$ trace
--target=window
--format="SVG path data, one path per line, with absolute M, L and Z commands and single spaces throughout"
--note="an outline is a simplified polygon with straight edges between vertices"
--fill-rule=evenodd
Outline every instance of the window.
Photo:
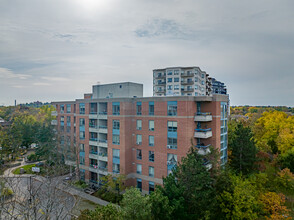
M 84 146 L 84 144 L 79 144 L 80 152 L 84 152 L 85 151 Z
M 142 180 L 138 178 L 137 181 L 137 187 L 142 193 Z
M 202 79 L 201 84 L 204 85 L 204 81 Z
M 71 127 L 69 126 L 67 126 L 67 133 L 70 133 L 71 129 Z
M 170 116 L 176 116 L 177 114 L 177 101 L 168 101 L 167 106 L 167 115 Z
M 172 82 L 172 78 L 169 78 L 167 79 L 169 83 Z
M 177 76 L 175 79 L 174 77 L 174 82 L 179 82 L 179 78 Z
M 83 165 L 85 165 L 85 158 L 81 156 L 80 155 L 79 161 L 80 159 L 80 164 Z
M 113 163 L 113 173 L 120 173 L 120 164 Z
M 142 103 L 141 102 L 137 102 L 136 108 L 137 112 L 137 115 L 142 115 Z
M 113 144 L 118 145 L 120 144 L 120 136 L 118 135 L 113 134 L 112 136 L 112 140 Z
M 175 85 L 174 88 L 174 90 L 179 90 L 179 85 Z
M 113 129 L 119 130 L 120 128 L 120 121 L 118 120 L 113 120 Z
M 172 75 L 172 71 L 170 71 L 169 70 L 168 75 Z
M 137 120 L 137 127 L 136 125 L 137 129 L 138 130 L 142 130 L 142 120 Z
M 85 132 L 84 131 L 80 131 L 80 139 L 85 139 Z
M 167 144 L 168 145 L 170 149 L 176 149 L 177 147 L 177 138 L 168 137 Z
M 72 105 L 68 104 L 66 106 L 66 111 L 67 113 L 71 113 L 71 106 Z
M 150 102 L 149 103 L 149 115 L 154 115 L 154 102 L 152 101 Z
M 174 70 L 174 75 L 179 75 L 179 70 Z
M 198 92 L 195 92 L 195 96 L 198 96 Z
M 63 122 L 64 122 L 64 116 L 61 116 L 60 121 Z
M 120 157 L 120 150 L 118 149 L 113 149 L 112 153 L 113 151 L 113 158 L 115 158 L 119 159 Z
M 142 143 L 142 135 L 137 134 L 136 139 L 136 143 L 137 145 L 141 145 Z
M 142 150 L 141 149 L 137 149 L 136 154 L 137 154 L 137 158 L 138 160 L 142 160 Z
M 195 82 L 198 82 L 198 77 L 195 77 Z
M 151 182 L 150 180 L 149 185 L 149 194 L 153 192 L 154 192 L 155 189 L 154 182 Z
M 202 73 L 201 76 L 201 78 L 204 78 L 204 73 Z
M 149 131 L 154 131 L 154 120 L 149 120 Z
M 60 105 L 60 112 L 63 113 L 64 113 L 64 105 Z
M 113 115 L 120 115 L 120 103 L 118 102 L 114 102 L 113 101 L 112 106 Z
M 151 136 L 150 134 L 149 139 L 149 146 L 154 146 L 154 136 Z
M 142 165 L 141 164 L 137 164 L 137 172 L 138 174 L 142 174 Z
M 150 177 L 154 177 L 154 167 L 153 166 L 149 166 L 149 175 Z
M 168 121 L 168 131 L 171 132 L 177 132 L 177 121 Z
M 154 162 L 154 151 L 149 151 L 149 160 L 150 162 Z
M 196 84 L 195 86 L 195 90 L 198 90 L 198 86 Z
M 167 90 L 172 90 L 173 88 L 173 86 L 172 85 L 168 85 L 167 88 Z
M 80 103 L 79 106 L 79 114 L 85 114 L 85 104 L 84 103 Z
M 80 124 L 78 125 L 83 126 L 85 125 L 85 119 L 84 118 L 80 118 L 79 120 Z

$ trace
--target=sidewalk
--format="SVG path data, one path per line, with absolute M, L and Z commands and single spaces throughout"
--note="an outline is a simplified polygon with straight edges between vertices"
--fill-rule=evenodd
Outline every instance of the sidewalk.
M 58 188 L 59 189 L 70 194 L 74 196 L 78 196 L 79 197 L 90 201 L 94 203 L 103 206 L 105 206 L 110 203 L 106 201 L 78 190 L 68 184 L 65 188 L 61 185 L 62 183 L 59 184 L 62 186 L 57 186 Z M 4 171 L 3 177 L 27 177 L 31 176 L 38 180 L 38 181 L 45 182 L 46 180 L 46 178 L 44 177 L 32 174 L 26 174 L 16 175 L 12 173 L 13 170 L 23 166 L 27 164 L 25 162 L 23 159 L 22 165 L 16 167 L 10 168 Z

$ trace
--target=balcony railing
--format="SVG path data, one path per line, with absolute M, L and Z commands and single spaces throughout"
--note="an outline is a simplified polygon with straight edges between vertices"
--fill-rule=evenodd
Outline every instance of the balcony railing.
M 99 166 L 100 171 L 101 170 L 106 171 L 109 169 L 107 167 Z
M 101 152 L 99 152 L 98 155 L 103 157 L 107 157 L 108 156 L 107 153 Z
M 99 153 L 96 151 L 90 151 L 90 154 L 94 154 L 97 155 Z
M 166 76 L 166 74 L 159 74 L 155 75 L 155 78 L 165 78 Z
M 198 148 L 198 154 L 202 155 L 206 155 L 210 153 L 211 153 L 210 148 L 211 144 L 206 145 L 202 144 L 194 146 Z
M 165 85 L 166 83 L 166 81 L 162 81 L 160 82 L 156 82 L 156 85 Z
M 102 111 L 98 113 L 100 114 L 98 115 L 107 115 L 107 111 Z
M 107 143 L 107 140 L 103 139 L 99 139 L 98 142 L 103 143 Z
M 90 114 L 97 114 L 97 111 L 91 111 Z
M 212 133 L 211 128 L 205 129 L 201 129 L 202 128 L 198 129 L 195 129 L 194 137 L 197 138 L 208 138 L 212 137 Z
M 184 92 L 193 92 L 195 90 L 192 88 L 182 88 L 181 91 Z
M 185 77 L 189 77 L 194 76 L 194 73 L 190 72 L 185 72 L 180 74 L 182 75 L 180 76 Z
M 91 136 L 90 141 L 97 141 L 99 139 L 97 138 L 92 138 Z
M 99 128 L 103 129 L 107 129 L 107 125 L 99 125 Z
M 194 121 L 206 122 L 211 121 L 212 121 L 212 116 L 210 112 L 202 113 L 203 112 L 199 112 L 195 113 Z
M 90 164 L 89 166 L 96 169 L 98 168 L 98 164 Z
M 185 80 L 181 81 L 181 84 L 184 85 L 191 85 L 195 83 L 191 80 L 185 81 L 187 80 Z

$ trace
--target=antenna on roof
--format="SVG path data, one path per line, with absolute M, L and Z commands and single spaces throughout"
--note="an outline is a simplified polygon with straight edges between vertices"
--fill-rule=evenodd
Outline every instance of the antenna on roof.
M 97 81 L 97 85 L 100 85 L 101 84 L 100 81 Z

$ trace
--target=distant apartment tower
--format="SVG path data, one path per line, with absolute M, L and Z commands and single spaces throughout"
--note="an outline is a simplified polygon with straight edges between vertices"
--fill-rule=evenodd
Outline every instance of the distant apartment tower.
M 122 174 L 126 175 L 128 186 L 134 186 L 138 188 L 144 193 L 148 193 L 154 190 L 155 186 L 162 184 L 162 177 L 168 175 L 187 153 L 192 144 L 202 156 L 210 152 L 208 147 L 212 146 L 220 151 L 222 165 L 227 162 L 227 139 L 228 95 L 217 95 L 163 96 L 143 97 L 143 84 L 126 82 L 102 85 L 94 85 L 91 93 L 85 94 L 83 99 L 72 101 L 53 102 L 57 110 L 52 114 L 58 117 L 52 123 L 58 129 L 60 148 L 64 152 L 66 164 L 77 167 L 82 179 L 93 184 L 100 185 L 102 177 L 109 174 L 114 175 Z M 211 165 L 209 161 L 204 161 L 203 165 L 210 169 Z
M 168 67 L 170 68 L 158 69 L 153 70 L 153 95 L 156 96 L 212 96 L 212 91 L 211 80 L 206 72 L 202 71 L 199 67 Z
M 212 93 L 215 94 L 227 94 L 227 90 L 225 84 L 222 82 L 218 81 L 214 78 L 211 78 L 212 88 Z

